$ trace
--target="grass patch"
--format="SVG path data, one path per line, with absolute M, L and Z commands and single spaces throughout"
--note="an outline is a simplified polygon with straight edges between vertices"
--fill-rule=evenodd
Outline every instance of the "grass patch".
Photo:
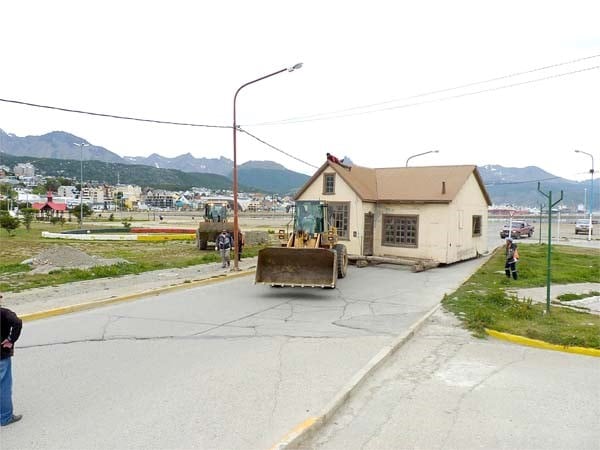
M 600 292 L 596 291 L 590 291 L 586 294 L 577 294 L 569 293 L 563 294 L 558 296 L 557 299 L 561 301 L 570 301 L 577 300 L 590 297 L 600 296 Z
M 519 247 L 521 258 L 518 266 L 519 280 L 507 279 L 504 274 L 504 253 L 502 248 L 498 249 L 486 263 L 466 282 L 454 293 L 445 297 L 443 301 L 445 308 L 456 314 L 473 334 L 480 337 L 485 335 L 484 328 L 492 328 L 496 330 L 540 340 L 559 345 L 572 345 L 595 348 L 600 348 L 600 316 L 570 310 L 558 307 L 552 307 L 550 315 L 545 314 L 545 305 L 533 303 L 531 299 L 521 299 L 510 293 L 511 289 L 544 286 L 546 281 L 546 245 L 528 245 Z M 552 284 L 562 284 L 580 282 L 597 282 L 600 274 L 600 259 L 596 255 L 597 250 L 554 245 L 552 256 Z
M 220 254 L 213 250 L 199 251 L 193 240 L 185 241 L 62 241 L 49 240 L 41 238 L 41 231 L 53 230 L 60 231 L 61 227 L 43 223 L 33 222 L 30 232 L 24 229 L 17 229 L 15 235 L 9 238 L 5 232 L 0 237 L 0 290 L 7 292 L 15 292 L 37 287 L 41 287 L 106 277 L 115 277 L 155 270 L 187 267 L 193 265 L 206 264 L 220 261 Z M 29 275 L 29 266 L 20 264 L 24 260 L 35 256 L 44 250 L 59 245 L 68 245 L 89 254 L 107 258 L 123 258 L 131 263 L 97 267 L 87 270 L 76 269 L 58 270 L 48 274 Z M 262 247 L 245 247 L 242 253 L 243 258 L 256 256 Z M 61 230 L 78 228 L 76 224 L 65 224 Z

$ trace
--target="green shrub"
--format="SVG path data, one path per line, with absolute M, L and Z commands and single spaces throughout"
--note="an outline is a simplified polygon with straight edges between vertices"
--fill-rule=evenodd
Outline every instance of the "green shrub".
M 23 208 L 21 211 L 23 215 L 23 217 L 22 221 L 25 226 L 27 231 L 30 231 L 31 227 L 31 224 L 35 216 L 36 210 L 32 208 Z
M 474 331 L 474 334 L 478 336 L 485 336 L 485 328 L 490 328 L 494 321 L 493 315 L 489 311 L 482 307 L 476 307 L 472 312 L 465 317 L 466 322 L 469 328 Z
M 20 221 L 18 218 L 10 216 L 7 212 L 3 211 L 0 215 L 0 227 L 5 229 L 8 232 L 9 236 L 13 236 L 14 232 L 20 225 Z
M 526 298 L 520 301 L 516 296 L 511 299 L 511 304 L 507 311 L 510 316 L 516 319 L 527 320 L 531 320 L 537 315 L 533 306 L 533 302 L 531 298 Z
M 128 217 L 130 218 L 123 219 L 121 223 L 123 224 L 124 228 L 130 229 L 129 228 L 131 227 L 131 223 L 133 219 L 132 217 Z
M 493 289 L 488 292 L 484 298 L 484 302 L 485 301 L 494 305 L 499 306 L 507 306 L 511 304 L 511 298 L 507 297 L 505 291 L 501 289 Z
M 563 294 L 558 296 L 557 299 L 561 301 L 568 301 L 577 300 L 590 297 L 599 296 L 600 296 L 600 292 L 596 291 L 590 291 L 589 293 L 585 294 L 577 294 L 569 293 Z

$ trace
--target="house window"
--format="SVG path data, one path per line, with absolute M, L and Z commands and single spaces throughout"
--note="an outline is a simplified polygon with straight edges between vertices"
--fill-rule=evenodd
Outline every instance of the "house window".
M 386 246 L 409 247 L 418 247 L 418 216 L 383 215 L 383 222 L 382 245 Z
M 324 174 L 323 181 L 323 194 L 335 194 L 335 174 L 331 173 L 333 174 Z
M 476 215 L 472 216 L 472 236 L 481 236 L 482 219 L 482 215 Z
M 349 216 L 350 202 L 329 202 L 328 205 L 329 225 L 337 228 L 337 233 L 339 238 L 347 240 L 349 239 Z

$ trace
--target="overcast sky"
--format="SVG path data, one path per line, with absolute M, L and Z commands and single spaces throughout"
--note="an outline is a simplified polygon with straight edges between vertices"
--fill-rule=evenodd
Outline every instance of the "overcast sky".
M 410 155 L 433 150 L 440 152 L 411 159 L 411 165 L 496 164 L 512 167 L 538 166 L 554 175 L 581 180 L 588 178 L 592 158 L 573 152 L 574 148 L 594 154 L 597 169 L 600 162 L 600 7 L 597 1 L 324 1 L 111 1 L 37 1 L 3 1 L 0 10 L 0 98 L 117 115 L 209 125 L 232 126 L 234 92 L 242 84 L 302 61 L 303 69 L 283 73 L 244 88 L 236 101 L 238 124 L 257 137 L 309 164 L 320 166 L 328 152 L 367 167 L 400 167 Z M 188 152 L 197 157 L 233 157 L 232 129 L 172 126 L 103 118 L 33 108 L 0 102 L 0 128 L 19 136 L 43 134 L 55 130 L 67 131 L 123 156 L 147 156 L 154 153 L 172 157 Z M 274 160 L 291 169 L 309 174 L 315 169 L 270 148 L 247 135 L 238 136 L 238 164 L 250 160 Z

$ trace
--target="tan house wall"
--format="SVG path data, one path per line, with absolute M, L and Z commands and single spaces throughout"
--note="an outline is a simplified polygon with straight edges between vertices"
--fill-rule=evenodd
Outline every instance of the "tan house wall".
M 475 178 L 472 174 L 451 203 L 447 204 L 395 205 L 379 204 L 375 219 L 375 240 L 374 253 L 379 256 L 390 256 L 424 258 L 435 260 L 442 263 L 450 263 L 474 257 L 487 251 L 487 203 Z M 383 220 L 383 214 L 412 215 L 417 215 L 419 220 L 418 229 L 418 247 L 398 247 L 386 246 L 382 244 Z M 472 235 L 472 218 L 475 214 L 482 216 L 481 233 L 478 237 Z
M 455 199 L 450 205 L 448 216 L 449 223 L 448 228 L 448 262 L 458 261 L 474 257 L 488 251 L 487 240 L 487 231 L 488 207 L 477 182 L 473 174 L 471 175 Z M 479 236 L 473 236 L 472 219 L 474 215 L 479 215 L 482 217 L 481 233 Z
M 378 204 L 375 216 L 374 254 L 378 256 L 389 256 L 423 258 L 441 261 L 446 259 L 445 253 L 446 245 L 447 225 L 446 227 L 448 206 L 444 204 L 424 204 L 416 205 L 394 204 Z M 383 215 L 413 215 L 418 216 L 418 236 L 417 247 L 400 247 L 383 245 Z

